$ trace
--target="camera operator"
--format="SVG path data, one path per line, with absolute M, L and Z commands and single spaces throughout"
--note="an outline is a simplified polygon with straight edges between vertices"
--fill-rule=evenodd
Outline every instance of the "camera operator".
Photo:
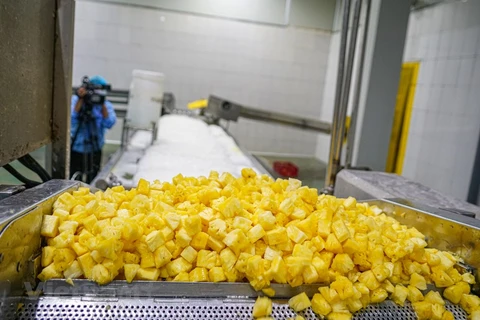
M 76 173 L 80 172 L 86 175 L 86 183 L 90 183 L 96 176 L 100 168 L 102 153 L 102 148 L 104 144 L 104 137 L 106 130 L 112 128 L 116 121 L 116 115 L 111 102 L 105 100 L 103 104 L 98 104 L 88 105 L 85 100 L 88 92 L 86 88 L 82 86 L 77 90 L 76 95 L 72 95 L 71 106 L 71 134 L 72 140 L 70 166 L 70 173 L 72 176 Z M 100 86 L 107 85 L 107 81 L 102 76 L 95 76 L 89 79 L 91 84 Z M 81 118 L 84 113 L 88 113 L 90 119 L 87 123 L 83 123 Z

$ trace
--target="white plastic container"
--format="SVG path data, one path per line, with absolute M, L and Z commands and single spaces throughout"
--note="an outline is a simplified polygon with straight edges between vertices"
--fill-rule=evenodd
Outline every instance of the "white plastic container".
M 152 122 L 157 122 L 161 114 L 161 108 L 164 90 L 164 76 L 162 73 L 140 70 L 133 70 L 132 75 L 132 81 L 130 86 L 129 99 L 127 110 L 127 117 L 130 126 L 142 129 L 152 129 Z

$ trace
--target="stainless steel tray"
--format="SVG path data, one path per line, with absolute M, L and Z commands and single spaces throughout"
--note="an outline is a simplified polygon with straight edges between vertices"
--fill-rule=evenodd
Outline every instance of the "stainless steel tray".
M 38 217 L 50 211 L 54 200 L 61 192 L 78 188 L 78 183 L 58 181 L 52 181 L 22 194 L 8 198 L 8 202 L 0 201 L 0 250 L 7 250 L 0 253 L 9 254 L 20 246 L 26 246 L 24 236 L 26 231 L 35 229 L 36 238 L 28 243 L 28 251 L 20 257 L 20 261 L 10 259 L 8 266 L 6 260 L 0 260 L 0 319 L 195 319 L 251 319 L 253 304 L 258 293 L 253 290 L 248 283 L 199 283 L 153 282 L 139 281 L 129 284 L 124 281 L 115 281 L 102 287 L 88 280 L 74 280 L 74 286 L 67 285 L 63 280 L 51 280 L 37 285 L 34 281 L 39 259 L 40 242 Z M 379 205 L 387 214 L 394 215 L 402 223 L 416 227 L 427 236 L 429 246 L 458 253 L 471 265 L 477 269 L 480 259 L 480 221 L 397 199 L 398 200 L 375 200 L 368 203 Z M 354 315 L 354 319 L 416 319 L 415 313 L 409 304 L 404 307 L 400 307 L 389 301 L 376 305 L 372 305 Z M 273 317 L 277 319 L 284 319 L 296 315 L 287 305 L 288 298 L 300 292 L 307 292 L 310 296 L 317 291 L 318 285 L 310 285 L 293 288 L 287 285 L 272 284 L 277 293 L 274 298 Z M 465 313 L 459 306 L 447 304 L 447 309 L 453 312 L 456 319 L 468 319 Z M 307 319 L 318 319 L 312 311 L 309 309 L 301 314 Z M 12 262 L 17 270 L 12 269 Z M 33 216 L 35 224 L 31 224 Z

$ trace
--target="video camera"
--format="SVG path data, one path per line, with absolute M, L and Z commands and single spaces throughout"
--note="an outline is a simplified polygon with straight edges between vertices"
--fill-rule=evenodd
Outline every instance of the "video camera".
M 87 92 L 83 98 L 86 106 L 90 108 L 94 105 L 100 104 L 100 105 L 104 103 L 106 98 L 107 92 L 111 90 L 111 84 L 102 85 L 96 84 L 91 83 L 88 76 L 84 76 L 82 79 L 82 83 L 81 87 L 85 88 Z

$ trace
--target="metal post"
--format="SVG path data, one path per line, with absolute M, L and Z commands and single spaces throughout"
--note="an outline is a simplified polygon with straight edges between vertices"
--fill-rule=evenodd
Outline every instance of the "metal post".
M 51 162 L 52 178 L 65 179 L 69 177 L 70 149 L 70 103 L 72 76 L 73 46 L 74 25 L 75 3 L 73 0 L 56 0 L 56 19 L 54 51 L 53 101 L 52 116 L 52 138 L 51 157 L 47 157 Z
M 361 80 L 363 75 L 363 71 L 365 60 L 366 45 L 367 43 L 370 14 L 371 4 L 371 0 L 366 0 L 367 4 L 366 9 L 366 14 L 364 24 L 364 30 L 361 55 L 360 54 L 357 81 L 355 87 L 354 98 L 352 108 L 352 113 L 350 122 L 350 126 L 348 134 L 347 142 L 346 161 L 345 167 L 349 169 L 352 165 L 353 149 L 355 140 L 356 126 L 358 115 L 359 104 L 361 91 Z
M 350 0 L 345 0 L 341 33 L 341 37 L 339 55 L 336 86 L 336 91 L 334 105 L 334 111 L 332 124 L 331 139 L 329 155 L 329 159 L 325 183 L 326 188 L 333 188 L 334 177 L 338 168 L 334 162 L 334 157 L 336 153 L 337 143 L 338 122 L 339 120 L 340 105 L 342 100 L 343 80 L 346 49 L 348 33 L 348 29 L 350 13 Z

